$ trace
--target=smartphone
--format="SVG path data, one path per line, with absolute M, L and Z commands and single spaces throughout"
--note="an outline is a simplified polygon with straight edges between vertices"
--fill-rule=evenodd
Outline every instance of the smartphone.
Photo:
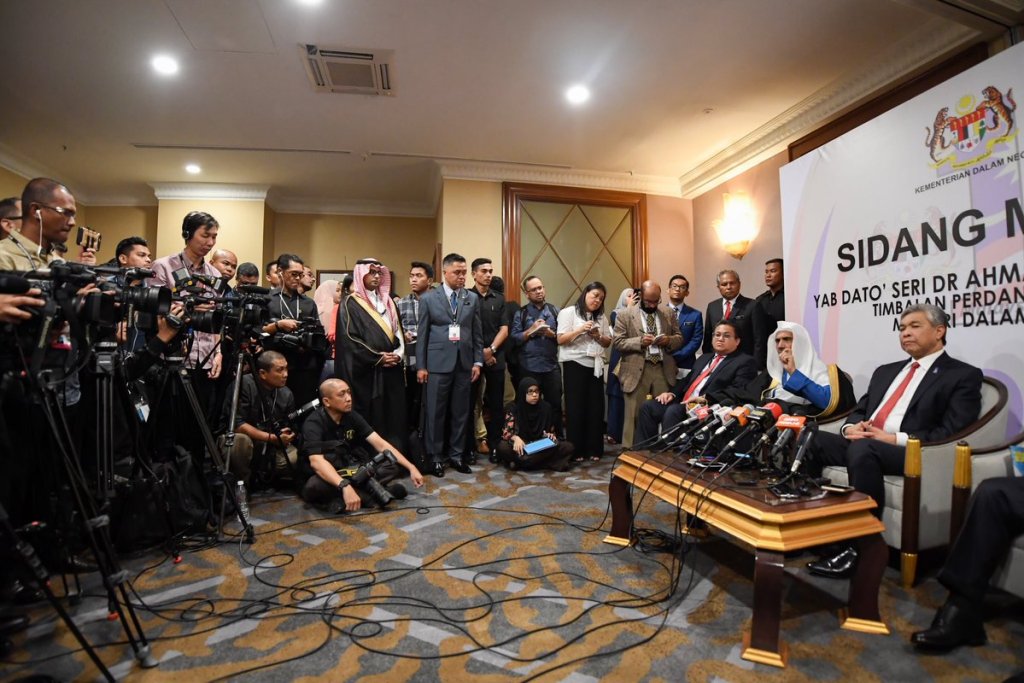
M 634 288 L 633 291 L 633 296 L 639 301 L 642 297 L 642 289 L 640 288 Z
M 76 244 L 81 247 L 95 251 L 99 251 L 102 240 L 102 237 L 100 233 L 85 226 L 79 226 L 77 231 Z
M 844 494 L 852 492 L 855 490 L 854 487 L 834 484 L 825 484 L 821 486 L 822 490 L 832 493 L 840 494 Z

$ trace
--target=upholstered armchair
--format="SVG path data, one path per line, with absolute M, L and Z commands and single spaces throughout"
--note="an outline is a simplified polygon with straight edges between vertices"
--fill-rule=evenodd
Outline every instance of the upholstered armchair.
M 886 501 L 881 517 L 885 527 L 883 535 L 888 545 L 901 551 L 901 578 L 904 586 L 911 587 L 916 579 L 917 560 L 919 551 L 948 545 L 953 506 L 950 494 L 954 479 L 957 447 L 962 441 L 961 450 L 989 448 L 1004 441 L 1008 419 L 1007 389 L 1000 381 L 985 376 L 983 381 L 981 414 L 977 421 L 960 432 L 940 442 L 921 442 L 913 438 L 908 444 L 903 476 L 885 476 Z M 826 467 L 822 474 L 837 484 L 848 484 L 848 475 L 845 467 Z M 819 428 L 837 432 L 844 422 L 829 422 Z

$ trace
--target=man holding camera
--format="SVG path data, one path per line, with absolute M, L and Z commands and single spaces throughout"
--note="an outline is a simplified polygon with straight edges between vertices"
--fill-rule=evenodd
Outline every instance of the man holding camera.
M 390 463 L 374 467 L 374 479 L 381 485 L 401 477 L 400 465 L 406 469 L 415 487 L 423 486 L 423 477 L 419 471 L 402 453 L 376 433 L 360 415 L 353 411 L 352 391 L 344 380 L 328 379 L 320 385 L 321 405 L 305 421 L 302 428 L 303 443 L 299 453 L 298 468 L 301 476 L 308 477 L 300 495 L 307 503 L 323 505 L 341 497 L 346 511 L 356 511 L 366 502 L 382 503 L 369 493 L 364 484 L 353 484 L 354 475 L 347 474 L 381 458 L 370 455 L 390 451 L 397 465 Z M 393 484 L 386 490 L 391 497 L 402 498 L 406 493 L 401 484 Z
M 275 432 L 273 425 L 285 422 L 289 413 L 295 411 L 295 400 L 291 391 L 286 385 L 289 374 L 288 362 L 283 354 L 268 349 L 256 358 L 257 377 L 247 374 L 242 376 L 236 413 L 234 421 L 234 443 L 229 454 L 229 469 L 239 479 L 245 481 L 248 490 L 253 490 L 249 483 L 254 457 L 267 455 L 268 451 L 276 456 L 271 461 L 275 467 L 286 468 L 285 457 L 294 464 L 297 454 L 291 445 L 296 433 L 287 425 Z M 232 395 L 225 399 L 223 417 L 225 425 L 230 418 Z
M 66 243 L 71 231 L 76 227 L 75 221 L 77 210 L 75 199 L 66 186 L 47 178 L 35 178 L 26 185 L 21 200 L 22 211 L 20 231 L 12 231 L 6 239 L 0 240 L 0 270 L 31 270 L 44 267 L 62 255 L 66 250 Z M 95 266 L 95 256 L 93 250 L 81 250 L 78 262 Z
M 300 405 L 316 399 L 317 386 L 324 361 L 323 352 L 303 346 L 296 334 L 304 329 L 323 332 L 315 303 L 303 294 L 301 281 L 305 271 L 303 259 L 294 254 L 285 253 L 280 256 L 277 263 L 281 281 L 280 288 L 271 291 L 268 308 L 270 321 L 262 330 L 275 336 L 269 344 L 283 353 L 288 360 L 289 370 L 288 385 Z

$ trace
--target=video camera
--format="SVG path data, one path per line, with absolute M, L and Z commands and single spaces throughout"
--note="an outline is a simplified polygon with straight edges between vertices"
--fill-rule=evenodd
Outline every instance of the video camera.
M 242 333 L 252 336 L 259 336 L 269 319 L 269 290 L 255 285 L 240 285 L 235 289 L 236 297 L 225 301 L 227 305 L 225 323 L 225 329 L 231 332 L 238 330 Z
M 298 319 L 299 326 L 291 332 L 277 332 L 269 340 L 267 346 L 272 349 L 283 352 L 293 351 L 308 352 L 323 354 L 328 350 L 328 343 L 325 331 L 318 318 L 314 316 Z

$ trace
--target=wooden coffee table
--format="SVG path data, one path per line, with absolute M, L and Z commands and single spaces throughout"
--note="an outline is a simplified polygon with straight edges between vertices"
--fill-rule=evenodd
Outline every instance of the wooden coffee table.
M 878 591 L 888 557 L 887 547 L 881 535 L 884 524 L 870 513 L 877 504 L 869 497 L 858 492 L 842 495 L 828 495 L 819 499 L 780 504 L 776 496 L 763 487 L 749 488 L 736 486 L 728 474 L 714 480 L 718 472 L 710 471 L 700 479 L 683 458 L 671 453 L 653 454 L 641 451 L 620 455 L 609 489 L 613 516 L 611 532 L 603 541 L 619 545 L 631 545 L 633 516 L 631 487 L 644 490 L 719 529 L 753 550 L 755 560 L 752 630 L 744 636 L 743 659 L 784 668 L 789 652 L 779 636 L 782 580 L 784 573 L 783 553 L 856 538 L 859 556 L 856 572 L 851 580 L 847 606 L 840 613 L 841 628 L 876 634 L 890 633 L 878 614 Z

